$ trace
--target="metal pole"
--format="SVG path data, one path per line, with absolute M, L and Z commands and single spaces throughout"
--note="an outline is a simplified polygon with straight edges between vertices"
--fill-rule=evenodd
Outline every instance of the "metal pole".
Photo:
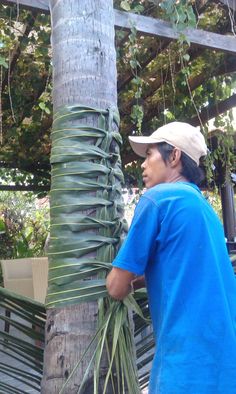
M 226 237 L 228 242 L 232 242 L 236 241 L 236 217 L 235 213 L 234 194 L 233 187 L 229 180 L 224 185 L 220 186 L 221 201 L 222 207 L 223 220 L 225 235 Z

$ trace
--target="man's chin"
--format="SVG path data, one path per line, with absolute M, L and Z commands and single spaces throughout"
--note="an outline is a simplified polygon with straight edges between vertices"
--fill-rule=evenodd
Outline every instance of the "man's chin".
M 147 178 L 143 178 L 143 182 L 145 186 L 146 189 L 149 189 L 153 187 L 154 186 L 156 185 L 154 184 Z
M 152 187 L 152 185 L 150 183 L 146 182 L 144 182 L 145 188 L 148 189 Z
M 145 188 L 148 189 L 152 188 L 153 187 L 157 185 L 150 182 L 146 182 L 145 184 Z

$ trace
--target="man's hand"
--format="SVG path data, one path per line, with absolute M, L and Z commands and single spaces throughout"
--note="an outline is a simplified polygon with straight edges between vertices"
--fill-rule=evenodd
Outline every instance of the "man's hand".
M 135 279 L 135 275 L 129 271 L 114 267 L 108 275 L 106 281 L 106 285 L 108 292 L 112 298 L 119 300 L 123 300 L 132 290 L 131 282 Z
M 145 281 L 144 276 L 140 276 L 138 277 L 132 273 L 128 271 L 118 268 L 114 267 L 108 275 L 106 281 L 106 285 L 108 292 L 112 298 L 114 298 L 118 300 L 122 300 L 123 299 L 134 290 L 145 287 Z

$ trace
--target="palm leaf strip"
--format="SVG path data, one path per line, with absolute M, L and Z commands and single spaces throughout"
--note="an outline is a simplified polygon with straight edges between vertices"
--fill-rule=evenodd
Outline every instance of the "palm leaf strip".
M 22 389 L 18 390 L 19 382 L 23 383 L 26 391 L 27 387 L 40 392 L 40 384 L 42 376 L 43 362 L 43 349 L 34 343 L 35 339 L 40 340 L 42 345 L 44 341 L 44 329 L 46 317 L 46 313 L 44 305 L 26 297 L 14 293 L 3 288 L 0 288 L 0 306 L 4 309 L 10 310 L 10 317 L 0 316 L 1 321 L 9 323 L 10 333 L 0 330 L 0 352 L 8 356 L 10 364 L 4 363 L 0 363 L 0 371 L 3 376 L 8 376 L 12 378 L 14 382 L 14 387 L 3 380 L 0 384 L 0 389 L 1 393 L 27 393 Z M 17 361 L 18 368 L 14 367 L 14 361 Z M 26 366 L 30 368 L 29 372 L 25 371 Z M 10 334 L 13 327 L 14 329 L 14 334 Z M 34 332 L 36 328 L 42 332 Z M 19 323 L 19 317 L 21 320 Z

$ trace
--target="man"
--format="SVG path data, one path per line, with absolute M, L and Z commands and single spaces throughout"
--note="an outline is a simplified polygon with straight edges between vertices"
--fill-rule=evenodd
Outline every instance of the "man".
M 146 158 L 142 166 L 144 183 L 148 190 L 141 198 L 136 208 L 133 220 L 126 239 L 113 263 L 113 267 L 107 278 L 107 288 L 112 297 L 122 300 L 135 288 L 142 285 L 144 274 L 146 283 L 153 326 L 157 346 L 153 362 L 149 387 L 149 394 L 236 394 L 236 285 L 233 271 L 227 252 L 222 225 L 211 207 L 205 199 L 196 185 L 200 180 L 199 159 L 207 154 L 207 148 L 202 134 L 195 128 L 185 123 L 173 122 L 158 129 L 149 137 L 138 136 L 129 138 L 133 150 L 139 155 Z

